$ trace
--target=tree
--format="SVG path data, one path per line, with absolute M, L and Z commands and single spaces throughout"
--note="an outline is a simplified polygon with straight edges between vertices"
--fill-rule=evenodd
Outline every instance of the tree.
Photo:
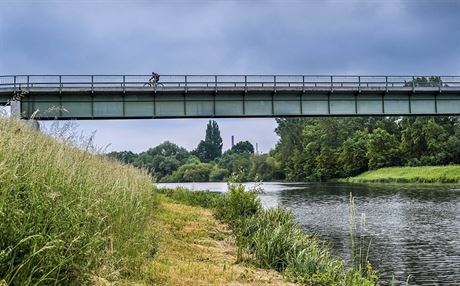
M 367 130 L 363 131 L 356 131 L 353 136 L 347 139 L 342 145 L 339 152 L 339 165 L 342 169 L 342 175 L 346 177 L 350 176 L 354 176 L 360 174 L 368 169 L 368 158 L 366 157 L 368 136 Z
M 107 154 L 107 156 L 114 158 L 126 164 L 130 164 L 134 163 L 137 159 L 138 158 L 138 154 L 136 154 L 131 151 L 122 151 L 120 152 L 112 152 Z
M 190 155 L 186 149 L 178 146 L 176 144 L 166 141 L 165 142 L 140 154 L 134 164 L 135 166 L 147 169 L 149 173 L 159 181 L 164 177 L 171 174 L 176 170 L 182 165 L 186 163 L 187 160 Z
M 400 161 L 400 153 L 399 144 L 395 136 L 390 134 L 386 130 L 379 128 L 377 128 L 369 135 L 367 145 L 367 151 L 366 155 L 369 160 L 369 169 L 375 169 L 390 166 L 394 166 L 399 165 Z
M 218 125 L 216 121 L 210 120 L 207 126 L 205 138 L 206 139 L 201 141 L 194 152 L 197 156 L 202 162 L 209 162 L 222 155 L 222 148 L 223 144 Z
M 401 122 L 402 133 L 401 140 L 401 149 L 405 159 L 409 165 L 431 165 L 448 164 L 452 157 L 449 155 L 456 151 L 454 145 L 450 145 L 454 139 L 450 139 L 450 135 L 455 132 L 453 126 L 456 123 L 442 118 L 439 119 L 434 117 L 419 117 L 415 118 L 404 118 Z
M 238 154 L 245 153 L 254 154 L 254 146 L 248 141 L 241 141 L 232 147 L 232 151 L 236 152 L 234 153 L 240 153 Z
M 405 86 L 413 86 L 411 85 L 422 87 L 438 87 L 441 83 L 441 78 L 438 76 L 432 76 L 430 77 L 417 77 L 412 80 L 406 81 L 405 82 Z

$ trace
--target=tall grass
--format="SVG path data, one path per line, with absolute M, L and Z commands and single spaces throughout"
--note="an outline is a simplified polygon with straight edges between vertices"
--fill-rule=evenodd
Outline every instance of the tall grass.
M 343 260 L 332 255 L 328 246 L 315 237 L 305 234 L 295 222 L 292 213 L 280 207 L 276 208 L 263 209 L 257 195 L 257 191 L 246 191 L 241 184 L 229 184 L 229 191 L 222 197 L 222 202 L 216 210 L 216 216 L 230 224 L 234 230 L 238 245 L 240 258 L 251 261 L 259 267 L 275 269 L 283 273 L 292 281 L 308 285 L 377 285 L 378 277 L 370 264 L 366 264 L 366 269 L 352 266 L 347 268 L 344 264 Z
M 342 259 L 331 254 L 330 247 L 316 237 L 304 233 L 295 221 L 292 213 L 280 207 L 264 209 L 258 197 L 259 190 L 245 190 L 244 185 L 232 183 L 229 186 L 229 191 L 221 195 L 208 192 L 192 192 L 184 189 L 163 191 L 167 196 L 185 203 L 213 207 L 215 217 L 228 224 L 232 229 L 236 239 L 237 247 L 237 259 L 241 262 L 247 262 L 263 268 L 274 269 L 282 273 L 291 281 L 307 285 L 341 285 L 345 286 L 362 285 L 378 285 L 378 277 L 368 262 L 366 257 L 359 255 L 361 240 L 352 245 L 356 254 L 356 262 L 347 268 Z M 354 225 L 352 236 L 354 242 L 356 239 L 356 227 Z M 354 204 L 350 212 L 354 212 Z
M 69 144 L 70 138 L 61 139 L 61 143 L 49 136 L 33 130 L 15 120 L 0 118 L 0 284 L 13 285 L 79 285 L 101 277 L 107 280 L 115 280 L 122 276 L 136 271 L 141 257 L 147 253 L 152 238 L 147 236 L 144 229 L 155 203 L 155 198 L 151 188 L 151 181 L 148 175 L 136 169 L 122 165 L 101 155 L 93 154 Z

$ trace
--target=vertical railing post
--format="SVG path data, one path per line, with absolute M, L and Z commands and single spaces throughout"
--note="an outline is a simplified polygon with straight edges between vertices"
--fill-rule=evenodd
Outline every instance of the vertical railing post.
M 123 82 L 123 93 L 125 93 L 126 89 L 126 76 L 124 75 L 122 76 Z
M 302 92 L 305 93 L 305 75 L 303 75 L 302 78 Z
M 415 92 L 415 76 L 412 76 L 412 92 Z
M 277 81 L 276 80 L 276 75 L 274 75 L 274 92 L 276 92 Z
M 385 89 L 387 93 L 388 91 L 388 76 L 385 76 Z
M 91 75 L 91 91 L 93 94 L 94 90 L 94 75 Z
M 13 79 L 14 85 L 13 83 L 14 87 L 14 92 L 16 92 L 16 86 L 17 80 L 16 75 L 14 75 Z
M 214 76 L 215 86 L 215 92 L 217 92 L 218 78 L 218 76 L 216 75 Z
M 358 76 L 358 92 L 361 92 L 361 76 Z
M 185 76 L 185 92 L 187 92 L 188 84 L 188 79 L 186 74 Z
M 442 79 L 443 78 L 439 77 L 439 84 L 438 82 L 439 88 L 439 93 L 443 92 L 442 91 Z
M 59 75 L 59 91 L 61 94 L 62 90 L 62 75 Z
M 330 76 L 330 87 L 332 93 L 333 90 L 333 76 Z
M 247 75 L 245 75 L 244 78 L 245 88 L 245 92 L 247 92 Z
M 31 76 L 27 75 L 27 88 L 29 91 L 29 87 L 30 77 Z

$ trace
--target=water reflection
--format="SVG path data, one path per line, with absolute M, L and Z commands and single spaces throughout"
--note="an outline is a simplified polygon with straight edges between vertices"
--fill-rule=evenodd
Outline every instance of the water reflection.
M 326 183 L 298 184 L 264 183 L 265 193 L 260 196 L 264 206 L 275 206 L 280 204 L 292 210 L 297 220 L 306 231 L 315 233 L 332 244 L 334 251 L 349 262 L 350 256 L 348 218 L 349 195 L 351 191 L 355 199 L 357 218 L 364 212 L 366 219 L 366 235 L 371 239 L 371 250 L 370 259 L 373 265 L 380 269 L 383 278 L 388 281 L 393 275 L 398 284 L 404 282 L 409 277 L 410 285 L 456 285 L 460 283 L 460 190 L 442 186 L 402 186 L 398 185 L 388 186 L 374 186 L 355 184 Z M 221 192 L 226 190 L 226 183 L 200 183 L 184 186 L 194 189 L 208 189 Z

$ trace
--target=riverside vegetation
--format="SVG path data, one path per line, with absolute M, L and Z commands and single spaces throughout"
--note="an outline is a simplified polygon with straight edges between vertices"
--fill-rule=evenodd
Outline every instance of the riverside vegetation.
M 174 190 L 168 189 L 160 189 L 159 192 L 174 200 L 189 204 L 213 209 L 215 217 L 229 225 L 233 231 L 236 241 L 238 262 L 250 263 L 258 267 L 272 269 L 280 272 L 290 281 L 305 285 L 378 285 L 379 277 L 367 260 L 365 247 L 359 243 L 355 244 L 356 239 L 352 231 L 353 251 L 354 255 L 351 267 L 346 267 L 342 259 L 332 255 L 329 248 L 326 244 L 315 237 L 305 234 L 295 222 L 292 213 L 280 207 L 263 209 L 257 195 L 258 189 L 245 191 L 244 185 L 234 183 L 229 185 L 229 191 L 222 195 L 209 192 L 192 192 L 179 188 Z M 354 222 L 351 230 L 356 230 Z

